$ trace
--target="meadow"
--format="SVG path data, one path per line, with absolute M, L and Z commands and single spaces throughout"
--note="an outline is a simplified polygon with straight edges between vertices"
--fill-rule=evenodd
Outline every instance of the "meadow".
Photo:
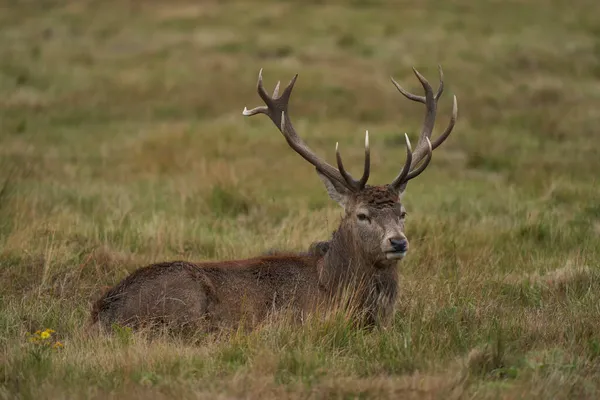
M 3 0 L 0 9 L 0 399 L 66 398 L 347 399 L 351 398 L 582 399 L 600 396 L 600 2 L 555 0 L 303 1 L 50 1 Z M 208 337 L 199 344 L 168 336 L 155 341 L 117 326 L 111 336 L 88 335 L 87 326 L 91 304 L 106 289 L 137 268 L 153 262 L 182 259 L 192 261 L 246 258 L 274 248 L 302 252 L 313 242 L 329 238 L 343 210 L 331 201 L 311 166 L 294 153 L 266 116 L 242 117 L 242 108 L 262 105 L 255 88 L 260 67 L 268 90 L 300 73 L 290 105 L 297 131 L 316 152 L 333 164 L 338 141 L 347 167 L 357 176 L 362 167 L 364 131 L 371 133 L 372 185 L 390 182 L 404 163 L 404 131 L 416 142 L 423 116 L 423 106 L 404 99 L 390 83 L 390 75 L 408 90 L 421 94 L 412 66 L 437 85 L 437 64 L 444 68 L 446 90 L 440 101 L 436 133 L 440 133 L 450 117 L 453 93 L 458 97 L 458 122 L 450 138 L 434 153 L 430 168 L 409 184 L 404 198 L 411 251 L 400 263 L 400 295 L 392 327 L 373 331 L 354 329 L 340 316 L 310 320 L 301 329 L 276 321 L 253 332 Z

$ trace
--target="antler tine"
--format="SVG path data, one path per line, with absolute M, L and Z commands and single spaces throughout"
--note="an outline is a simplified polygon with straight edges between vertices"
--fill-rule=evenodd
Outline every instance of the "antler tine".
M 439 84 L 438 90 L 437 91 L 435 97 L 436 103 L 441 96 L 443 92 L 444 88 L 444 78 L 443 71 L 441 65 L 438 64 Z
M 434 141 L 432 145 L 432 149 L 434 150 L 445 141 L 452 131 L 455 125 L 457 118 L 457 99 L 455 94 L 453 97 L 453 108 L 451 118 L 446 128 L 442 134 Z
M 272 103 L 272 101 L 279 98 L 280 81 L 278 81 L 276 86 L 271 97 L 270 98 L 264 87 L 263 83 L 262 72 L 262 67 L 259 72 L 258 80 L 257 85 L 257 91 L 259 95 L 267 105 L 263 106 L 256 107 L 250 110 L 245 107 L 243 111 L 243 115 L 248 116 L 255 115 L 259 113 L 268 114 L 269 107 Z M 291 83 L 292 87 L 294 85 Z
M 396 188 L 400 187 L 401 184 L 405 182 L 410 170 L 410 168 L 412 161 L 412 150 L 409 138 L 405 132 L 406 150 L 406 160 L 402 170 L 393 181 L 391 184 L 392 187 Z
M 411 100 L 425 104 L 426 100 L 426 97 L 413 94 L 409 92 L 403 88 L 395 81 L 392 76 L 391 80 L 394 85 L 400 93 L 402 93 L 406 97 Z M 439 80 L 440 82 L 438 89 L 434 97 L 436 101 L 440 98 L 443 92 L 444 88 L 444 84 L 443 77 L 444 79 L 443 71 L 441 65 L 438 65 Z M 417 74 L 417 78 L 420 75 L 413 66 L 413 70 Z
M 414 169 L 409 172 L 406 178 L 406 181 L 410 180 L 416 177 L 426 169 L 430 162 L 432 158 L 432 145 L 429 139 L 426 136 L 425 140 L 427 145 L 426 150 L 426 154 L 424 162 L 420 164 L 417 168 Z
M 339 150 L 339 142 L 336 142 L 336 158 L 338 169 L 344 179 L 344 180 L 348 186 L 354 188 L 352 189 L 357 189 L 358 183 L 358 181 L 354 180 L 352 176 L 346 171 L 343 165 L 343 163 Z
M 366 130 L 365 139 L 365 157 L 364 164 L 363 175 L 359 181 L 359 187 L 360 189 L 364 188 L 367 182 L 370 175 L 370 152 L 369 135 L 368 130 Z
M 370 173 L 370 151 L 368 131 L 367 129 L 365 137 L 365 158 L 363 174 L 360 180 L 355 180 L 344 168 L 341 156 L 339 149 L 339 143 L 336 143 L 336 157 L 338 169 L 345 181 L 348 185 L 356 190 L 360 190 L 364 188 L 369 177 Z
M 346 171 L 342 172 L 329 164 L 317 156 L 306 144 L 296 132 L 289 118 L 288 105 L 291 94 L 298 76 L 297 73 L 279 96 L 279 82 L 276 86 L 272 96 L 269 96 L 264 88 L 261 69 L 259 73 L 257 85 L 257 92 L 266 105 L 250 109 L 244 108 L 243 115 L 250 116 L 261 113 L 267 115 L 279 129 L 292 149 L 314 166 L 321 173 L 345 187 L 353 191 L 360 187 L 359 183 L 362 182 L 362 179 L 354 185 L 349 184 L 355 180 L 349 181 L 346 177 Z
M 249 110 L 245 106 L 242 113 L 246 116 L 250 116 L 255 115 L 261 113 L 269 115 L 269 110 L 268 106 L 271 105 L 271 99 L 268 95 L 264 88 L 262 74 L 263 69 L 261 68 L 259 71 L 257 83 L 257 91 L 259 95 L 267 105 L 265 106 L 259 106 Z M 278 85 L 275 90 L 278 91 Z

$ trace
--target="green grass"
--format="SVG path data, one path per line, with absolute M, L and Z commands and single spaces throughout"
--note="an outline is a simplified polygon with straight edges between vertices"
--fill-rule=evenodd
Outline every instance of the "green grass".
M 503 398 L 597 398 L 600 394 L 600 139 L 600 55 L 599 2 L 589 0 L 473 1 L 239 1 L 224 2 L 6 1 L 0 13 L 0 375 L 0 398 Z M 410 67 L 414 66 L 435 83 L 438 63 L 444 67 L 447 91 L 440 102 L 438 132 L 451 114 L 451 93 L 458 96 L 459 119 L 453 135 L 435 153 L 429 169 L 409 185 L 405 198 L 411 254 L 399 264 L 401 283 L 397 314 L 391 329 L 365 332 L 351 328 L 342 318 L 311 319 L 299 330 L 277 320 L 254 332 L 204 338 L 195 344 L 167 336 L 153 341 L 118 327 L 109 337 L 89 336 L 86 327 L 91 301 L 134 269 L 154 261 L 244 258 L 274 248 L 301 250 L 335 230 L 341 209 L 330 201 L 313 168 L 292 152 L 266 117 L 243 118 L 241 110 L 262 104 L 255 91 L 257 72 L 262 67 L 268 88 L 299 73 L 291 107 L 297 129 L 316 152 L 331 160 L 338 140 L 348 166 L 357 172 L 362 162 L 364 129 L 370 129 L 373 184 L 390 181 L 404 162 L 403 132 L 416 139 L 424 110 L 400 96 L 389 81 L 390 74 L 407 89 L 420 91 Z M 30 333 L 48 328 L 56 330 L 49 342 L 60 341 L 65 346 L 57 350 L 27 341 Z

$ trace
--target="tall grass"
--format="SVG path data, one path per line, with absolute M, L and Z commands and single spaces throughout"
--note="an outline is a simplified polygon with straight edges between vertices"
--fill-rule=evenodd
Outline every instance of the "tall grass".
M 79 1 L 5 2 L 0 19 L 0 398 L 597 398 L 600 391 L 600 217 L 598 172 L 600 168 L 600 33 L 597 22 L 600 6 L 592 1 L 539 0 L 502 2 L 480 1 L 195 2 Z M 434 83 L 438 63 L 444 67 L 446 92 L 440 101 L 438 129 L 445 125 L 451 110 L 451 93 L 458 96 L 459 118 L 453 135 L 435 152 L 429 169 L 409 185 L 404 200 L 411 254 L 398 265 L 402 279 L 393 327 L 370 332 L 353 328 L 342 313 L 310 317 L 301 328 L 278 318 L 249 333 L 243 331 L 188 340 L 167 336 L 154 339 L 116 327 L 112 335 L 99 337 L 86 329 L 92 300 L 136 268 L 155 261 L 226 259 L 254 256 L 272 248 L 299 251 L 329 236 L 337 225 L 341 210 L 330 202 L 312 167 L 291 151 L 267 118 L 243 118 L 241 109 L 261 104 L 254 87 L 258 70 L 263 67 L 266 87 L 300 74 L 290 105 L 296 128 L 315 151 L 331 160 L 338 140 L 350 170 L 361 165 L 364 129 L 371 133 L 373 184 L 391 180 L 403 163 L 403 132 L 415 140 L 422 120 L 422 106 L 403 99 L 388 81 L 390 75 L 409 90 L 420 92 L 410 67 L 415 66 Z M 48 340 L 29 342 L 30 334 L 49 328 L 55 331 Z

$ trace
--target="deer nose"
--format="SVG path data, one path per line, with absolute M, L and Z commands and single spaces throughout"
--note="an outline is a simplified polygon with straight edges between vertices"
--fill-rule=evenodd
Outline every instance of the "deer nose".
M 408 240 L 404 238 L 397 237 L 395 238 L 390 238 L 389 241 L 392 247 L 395 252 L 406 252 L 408 249 Z

